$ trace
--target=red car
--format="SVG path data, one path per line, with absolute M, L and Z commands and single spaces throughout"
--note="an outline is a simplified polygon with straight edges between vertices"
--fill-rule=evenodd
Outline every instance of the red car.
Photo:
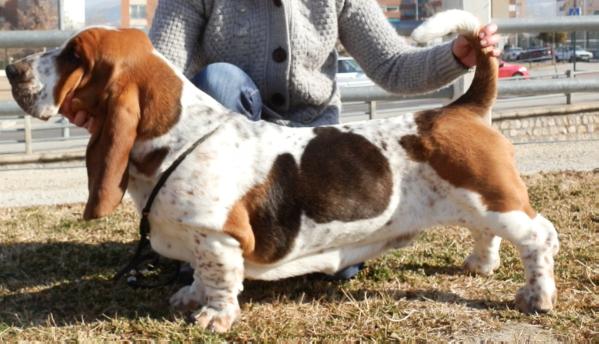
M 521 65 L 507 63 L 503 61 L 500 61 L 499 66 L 499 78 L 503 78 L 520 77 L 525 79 L 529 79 L 529 73 L 526 67 Z

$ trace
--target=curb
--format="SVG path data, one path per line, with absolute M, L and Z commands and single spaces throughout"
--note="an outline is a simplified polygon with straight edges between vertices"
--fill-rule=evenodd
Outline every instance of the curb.
M 46 153 L 38 153 L 22 155 L 0 155 L 0 165 L 11 165 L 15 164 L 36 163 L 63 162 L 67 161 L 80 160 L 85 160 L 85 150 L 77 150 L 75 151 L 69 151 Z
M 535 117 L 552 116 L 561 115 L 599 111 L 599 102 L 591 102 L 593 103 L 588 103 L 576 105 L 560 105 L 537 109 L 536 108 L 532 108 L 517 110 L 513 110 L 493 111 L 492 113 L 493 121 L 497 120 L 512 119 Z

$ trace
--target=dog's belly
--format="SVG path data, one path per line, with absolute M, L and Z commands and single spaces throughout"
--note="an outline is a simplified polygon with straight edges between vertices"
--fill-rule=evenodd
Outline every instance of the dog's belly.
M 247 261 L 245 263 L 245 277 L 249 279 L 270 280 L 274 280 L 307 274 L 315 272 L 320 272 L 328 274 L 333 274 L 348 266 L 362 262 L 379 256 L 391 249 L 407 246 L 414 239 L 415 234 L 408 234 L 404 236 L 399 236 L 392 240 L 386 239 L 373 242 L 369 241 L 360 242 L 345 246 L 319 250 L 310 254 L 279 262 L 272 264 L 265 265 L 257 264 Z

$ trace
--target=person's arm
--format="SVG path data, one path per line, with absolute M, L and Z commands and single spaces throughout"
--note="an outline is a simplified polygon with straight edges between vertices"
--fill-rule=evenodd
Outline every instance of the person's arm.
M 190 77 L 197 72 L 197 64 L 199 56 L 199 47 L 206 20 L 206 14 L 205 1 L 201 0 L 160 0 L 157 6 L 149 36 L 155 48 L 176 66 L 182 70 L 187 77 Z
M 384 16 L 377 3 L 372 0 L 346 0 L 339 17 L 339 34 L 341 42 L 347 50 L 357 61 L 371 79 L 380 86 L 393 93 L 410 94 L 430 92 L 447 84 L 467 72 L 471 58 L 468 49 L 468 43 L 459 39 L 430 48 L 416 48 L 409 45 L 403 37 L 399 36 Z M 487 39 L 490 44 L 495 43 L 497 37 L 491 36 Z M 455 52 L 460 54 L 459 58 Z

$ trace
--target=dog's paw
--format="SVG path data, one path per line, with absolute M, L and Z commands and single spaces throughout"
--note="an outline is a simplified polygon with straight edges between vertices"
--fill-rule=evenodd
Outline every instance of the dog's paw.
M 180 289 L 170 298 L 170 304 L 173 309 L 184 312 L 196 310 L 205 303 L 205 298 L 202 292 L 192 285 L 185 286 Z
M 227 305 L 222 311 L 205 305 L 200 311 L 195 312 L 192 316 L 192 320 L 203 329 L 207 329 L 219 333 L 227 332 L 240 315 L 240 309 L 238 305 Z
M 517 308 L 522 312 L 527 314 L 540 313 L 548 313 L 553 309 L 556 303 L 557 293 L 555 290 L 551 291 L 544 291 L 538 286 L 530 286 L 530 285 L 521 288 L 516 294 L 515 303 Z
M 500 260 L 499 256 L 493 257 L 485 257 L 484 259 L 474 254 L 470 254 L 464 262 L 464 269 L 469 272 L 485 276 L 489 276 L 493 274 L 496 269 L 500 266 Z

